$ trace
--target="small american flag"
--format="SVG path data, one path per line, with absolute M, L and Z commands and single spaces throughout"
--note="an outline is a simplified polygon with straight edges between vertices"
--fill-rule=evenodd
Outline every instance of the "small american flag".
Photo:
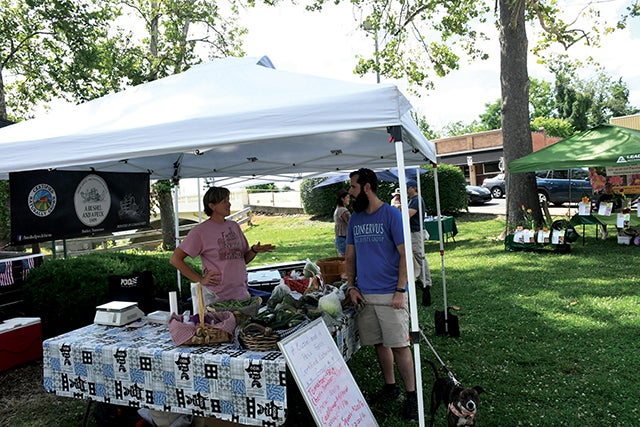
M 34 258 L 29 258 L 21 260 L 22 266 L 22 281 L 26 281 L 28 275 L 30 270 L 34 268 L 35 263 Z
M 0 262 L 0 286 L 8 286 L 14 284 L 14 281 L 12 269 L 12 261 L 6 261 L 4 262 Z

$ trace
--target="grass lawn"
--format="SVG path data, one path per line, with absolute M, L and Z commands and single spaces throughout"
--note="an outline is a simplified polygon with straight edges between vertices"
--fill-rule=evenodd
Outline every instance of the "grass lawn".
M 442 289 L 441 258 L 437 241 L 428 241 L 426 246 L 433 282 L 433 307 L 418 307 L 420 328 L 461 383 L 466 386 L 480 385 L 489 393 L 481 395 L 477 426 L 579 426 L 638 425 L 640 388 L 638 369 L 640 365 L 640 286 L 639 247 L 618 246 L 614 236 L 606 241 L 596 240 L 593 227 L 587 227 L 586 245 L 575 243 L 570 254 L 559 255 L 552 252 L 505 252 L 503 243 L 495 240 L 504 223 L 498 218 L 475 215 L 464 215 L 456 219 L 459 231 L 455 242 L 445 243 L 444 261 L 449 305 L 459 306 L 461 338 L 434 336 L 434 311 L 442 308 Z M 309 258 L 314 261 L 319 258 L 335 256 L 332 222 L 310 221 L 306 216 L 254 217 L 254 225 L 246 231 L 249 241 L 275 244 L 279 247 L 273 254 L 261 254 L 255 262 L 268 264 Z M 7 373 L 0 376 L 0 425 L 27 426 L 78 426 L 84 405 L 71 399 L 43 395 L 43 399 L 32 399 L 42 388 L 42 383 L 30 384 L 31 394 L 18 406 L 7 399 Z M 365 396 L 376 392 L 383 382 L 371 348 L 362 348 L 348 364 Z M 371 408 L 381 426 L 404 426 L 399 402 Z M 433 374 L 427 360 L 437 361 L 424 342 L 421 348 L 424 393 L 427 407 Z M 446 426 L 444 411 L 441 407 L 435 421 L 437 426 Z

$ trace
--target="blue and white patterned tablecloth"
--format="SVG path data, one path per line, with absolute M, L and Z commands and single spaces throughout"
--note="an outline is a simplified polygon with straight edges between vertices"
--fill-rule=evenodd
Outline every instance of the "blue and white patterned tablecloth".
M 278 426 L 284 424 L 287 407 L 287 380 L 285 359 L 279 351 L 261 352 L 240 349 L 231 343 L 227 344 L 176 347 L 171 340 L 167 325 L 148 323 L 141 327 L 110 327 L 93 324 L 44 341 L 43 345 L 44 389 L 56 395 L 149 409 L 217 418 L 249 425 Z M 338 326 L 330 329 L 344 358 L 348 360 L 359 348 L 359 339 L 353 316 L 349 315 L 342 318 Z

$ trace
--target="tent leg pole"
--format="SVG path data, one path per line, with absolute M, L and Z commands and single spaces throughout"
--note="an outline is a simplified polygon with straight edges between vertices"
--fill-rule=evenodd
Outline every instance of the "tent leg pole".
M 448 306 L 447 297 L 446 280 L 444 262 L 444 251 L 443 230 L 441 214 L 441 209 L 439 195 L 439 186 L 438 179 L 437 164 L 433 164 L 435 195 L 438 223 L 439 241 L 441 260 L 441 270 L 443 290 L 443 303 L 444 309 L 445 331 L 448 335 Z
M 179 207 L 178 196 L 179 184 L 175 184 L 173 188 L 174 196 L 174 208 L 175 230 L 175 244 L 176 248 L 178 247 L 180 242 L 179 225 Z M 180 271 L 176 269 L 177 279 L 178 294 L 181 298 L 181 275 Z
M 409 287 L 409 295 L 410 337 L 416 336 L 414 347 L 414 373 L 415 389 L 417 394 L 418 410 L 418 414 L 424 414 L 424 405 L 419 346 L 419 326 L 416 297 L 415 280 L 413 265 L 412 249 L 410 244 L 411 240 L 409 225 L 408 209 L 401 210 L 403 230 L 405 259 L 407 271 L 407 280 Z M 403 144 L 401 138 L 401 129 L 397 126 L 388 128 L 388 131 L 395 141 L 395 149 L 397 162 L 399 183 L 401 191 L 401 199 L 403 204 L 407 206 L 407 194 Z M 419 416 L 419 427 L 424 427 L 424 416 Z

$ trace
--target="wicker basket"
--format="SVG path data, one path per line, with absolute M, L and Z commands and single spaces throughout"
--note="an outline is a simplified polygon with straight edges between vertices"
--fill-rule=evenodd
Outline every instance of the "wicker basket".
M 238 304 L 234 304 L 230 301 L 226 301 L 223 303 L 214 303 L 207 306 L 207 311 L 214 312 L 222 312 L 231 311 L 235 317 L 237 325 L 239 325 L 258 313 L 259 310 L 262 303 L 261 297 L 257 296 L 253 297 L 250 297 L 244 300 L 233 301 Z
M 202 286 L 199 282 L 197 287 L 198 305 L 198 311 L 199 325 L 183 323 L 181 317 L 172 312 L 169 322 L 169 331 L 174 344 L 179 345 L 201 345 L 212 344 L 232 341 L 232 334 L 227 331 L 232 331 L 236 328 L 236 323 L 234 315 L 228 312 L 213 313 L 209 315 L 217 325 L 212 325 L 205 323 L 205 310 L 203 301 Z
M 331 258 L 323 258 L 318 260 L 317 264 L 320 269 L 324 283 L 327 284 L 331 284 L 337 281 L 341 281 L 341 274 L 345 272 L 345 257 L 333 257 Z
M 193 345 L 212 344 L 217 343 L 228 342 L 232 340 L 231 335 L 221 329 L 206 324 L 203 326 L 199 326 L 196 330 L 196 332 L 194 336 L 184 343 L 186 345 Z
M 241 344 L 247 349 L 255 351 L 271 351 L 278 350 L 277 342 L 281 339 L 280 335 L 276 333 L 270 328 L 261 325 L 256 323 L 249 323 L 243 327 L 239 328 L 238 334 L 238 338 Z
M 169 329 L 172 340 L 175 345 L 202 345 L 219 343 L 232 341 L 233 336 L 228 331 L 235 327 L 235 318 L 231 313 L 225 312 L 223 313 L 215 313 L 212 315 L 217 324 L 216 326 L 208 324 L 201 324 L 195 325 L 183 322 L 181 317 L 172 312 L 169 322 Z

